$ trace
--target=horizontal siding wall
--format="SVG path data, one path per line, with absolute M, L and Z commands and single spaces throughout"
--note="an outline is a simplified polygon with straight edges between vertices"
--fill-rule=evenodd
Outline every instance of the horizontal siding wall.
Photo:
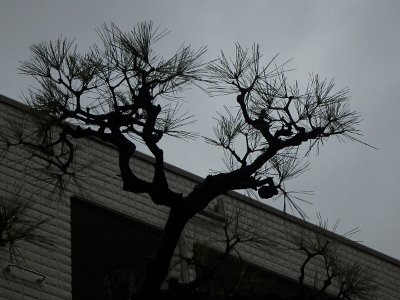
M 20 246 L 24 259 L 19 261 L 21 265 L 46 275 L 45 281 L 41 283 L 27 281 L 6 272 L 0 272 L 0 299 L 71 299 L 71 246 L 69 202 L 72 196 L 84 199 L 156 227 L 162 228 L 167 217 L 168 209 L 153 205 L 147 195 L 135 195 L 122 191 L 122 184 L 119 175 L 117 154 L 114 148 L 94 140 L 80 141 L 76 157 L 77 185 L 72 181 L 67 185 L 65 193 L 61 198 L 54 194 L 51 185 L 43 183 L 39 176 L 31 167 L 41 163 L 29 158 L 29 154 L 20 149 L 13 149 L 7 152 L 1 152 L 0 163 L 0 194 L 5 195 L 19 189 L 22 197 L 30 198 L 35 202 L 30 212 L 32 216 L 46 218 L 47 222 L 41 229 L 41 233 L 54 240 L 55 244 L 52 248 L 41 247 L 22 242 Z M 257 226 L 258 231 L 266 235 L 273 246 L 262 249 L 248 245 L 240 245 L 241 255 L 245 260 L 264 269 L 290 279 L 297 280 L 300 266 L 304 259 L 304 255 L 298 251 L 294 250 L 295 246 L 288 237 L 292 234 L 309 236 L 315 234 L 315 227 L 293 217 L 284 218 L 277 210 L 235 193 L 230 193 L 217 199 L 224 205 L 225 215 L 233 215 L 238 209 L 245 222 L 242 226 Z M 377 298 L 384 300 L 400 300 L 400 262 L 345 240 L 339 250 L 342 258 L 349 262 L 359 261 L 370 268 L 379 287 Z M 185 229 L 180 249 L 194 242 L 203 243 L 220 240 L 223 235 L 222 219 L 206 214 L 195 216 Z M 0 103 L 0 121 L 3 134 L 11 135 L 16 122 L 27 119 L 22 106 L 1 96 Z M 191 190 L 199 178 L 186 172 L 170 166 L 167 175 L 171 188 L 178 192 L 185 194 Z M 140 153 L 134 161 L 134 167 L 140 177 L 151 180 L 153 171 L 151 160 Z M 0 248 L 0 267 L 3 271 L 9 263 L 7 249 Z M 319 270 L 318 261 L 310 265 L 309 275 Z M 182 270 L 178 267 L 171 271 L 178 276 Z M 222 250 L 223 244 L 215 243 L 213 247 Z M 4 149 L 4 145 L 0 145 L 0 149 Z
M 18 148 L 13 148 L 7 152 L 1 139 L 0 144 L 0 197 L 11 197 L 17 193 L 22 199 L 32 201 L 32 205 L 28 215 L 32 218 L 47 219 L 46 224 L 37 232 L 46 237 L 54 243 L 51 247 L 43 247 L 24 242 L 17 243 L 18 249 L 22 256 L 17 256 L 15 263 L 45 275 L 46 279 L 41 283 L 35 282 L 36 276 L 21 277 L 15 268 L 11 268 L 11 273 L 6 272 L 5 268 L 10 264 L 8 248 L 0 246 L 0 266 L 1 270 L 0 277 L 0 299 L 41 299 L 71 299 L 71 279 L 70 242 L 70 226 L 69 209 L 64 199 L 57 201 L 51 200 L 52 191 L 51 187 L 43 183 L 30 168 L 27 168 L 27 158 L 29 154 Z M 6 136 L 12 137 L 15 129 L 24 124 L 26 116 L 22 111 L 0 102 L 0 122 L 2 138 Z M 31 167 L 37 166 L 37 162 L 30 160 Z M 30 275 L 28 272 L 23 275 Z

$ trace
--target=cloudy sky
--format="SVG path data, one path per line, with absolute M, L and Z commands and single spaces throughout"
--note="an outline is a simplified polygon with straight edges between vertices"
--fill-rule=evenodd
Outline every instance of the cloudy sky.
M 114 22 L 122 29 L 129 30 L 138 22 L 151 19 L 171 32 L 159 46 L 159 54 L 170 54 L 183 43 L 190 44 L 195 48 L 208 45 L 207 60 L 215 58 L 221 49 L 231 52 L 236 41 L 245 46 L 251 46 L 253 42 L 259 43 L 266 60 L 279 53 L 278 61 L 292 60 L 290 67 L 294 69 L 288 76 L 304 85 L 310 72 L 318 73 L 324 77 L 335 77 L 338 89 L 348 87 L 351 93 L 352 107 L 363 115 L 364 120 L 360 127 L 364 135 L 364 141 L 380 149 L 374 150 L 358 143 L 340 143 L 334 139 L 328 142 L 318 155 L 312 155 L 310 171 L 294 182 L 292 187 L 315 191 L 315 195 L 308 198 L 314 204 L 303 207 L 314 223 L 316 212 L 320 212 L 323 218 L 328 218 L 332 225 L 340 218 L 339 233 L 359 226 L 362 230 L 353 238 L 381 252 L 400 259 L 400 207 L 398 174 L 400 166 L 399 149 L 400 142 L 399 123 L 400 101 L 397 89 L 400 85 L 400 4 L 398 0 L 386 1 L 208 1 L 68 0 L 0 0 L 0 94 L 19 100 L 22 90 L 32 83 L 31 79 L 18 74 L 19 61 L 28 57 L 30 44 L 44 40 L 54 40 L 61 34 L 75 39 L 80 49 L 84 50 L 93 42 L 99 41 L 94 30 L 105 22 Z M 190 143 L 168 140 L 165 144 L 167 161 L 182 168 L 202 176 L 221 166 L 221 153 L 199 139 Z M 234 103 L 234 99 L 210 98 L 201 91 L 195 89 L 184 93 L 187 98 L 187 109 L 196 115 L 197 122 L 192 129 L 203 135 L 211 135 L 213 118 L 223 104 Z M 266 203 L 282 209 L 282 202 L 277 200 Z

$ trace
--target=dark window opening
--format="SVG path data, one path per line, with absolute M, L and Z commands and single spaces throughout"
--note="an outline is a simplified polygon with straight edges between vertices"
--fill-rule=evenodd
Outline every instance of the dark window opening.
M 160 231 L 154 228 L 95 205 L 76 199 L 71 199 L 71 206 L 72 280 L 72 290 L 73 300 L 85 300 L 89 299 L 104 300 L 126 299 L 126 295 L 132 293 L 145 272 L 146 266 L 154 253 L 161 235 Z
M 262 297 L 275 295 L 279 297 L 290 297 L 298 294 L 299 288 L 297 281 L 280 276 L 273 272 L 268 271 L 250 263 L 234 257 L 228 256 L 220 263 L 212 279 L 199 286 L 199 290 L 205 292 L 218 299 L 223 299 L 227 296 L 238 295 L 243 295 L 257 297 Z M 221 261 L 222 254 L 208 247 L 197 246 L 198 257 L 197 258 L 201 263 L 202 267 L 196 266 L 196 276 L 198 279 L 204 277 L 204 273 L 211 269 Z M 310 288 L 306 288 L 306 293 L 313 293 Z M 332 299 L 327 296 L 326 299 Z

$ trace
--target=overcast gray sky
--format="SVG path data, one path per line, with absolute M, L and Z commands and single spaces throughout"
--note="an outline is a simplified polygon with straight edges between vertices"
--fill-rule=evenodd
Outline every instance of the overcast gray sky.
M 192 44 L 195 48 L 205 45 L 209 46 L 205 59 L 214 59 L 220 50 L 233 51 L 235 41 L 249 47 L 254 42 L 259 43 L 266 59 L 279 53 L 279 61 L 294 58 L 289 67 L 296 69 L 288 75 L 290 79 L 297 80 L 304 85 L 310 71 L 329 77 L 336 77 L 337 88 L 350 87 L 352 108 L 360 112 L 364 117 L 361 127 L 366 142 L 380 148 L 376 151 L 357 143 L 340 143 L 334 140 L 327 143 L 318 156 L 312 154 L 310 171 L 293 183 L 293 187 L 314 191 L 315 195 L 307 199 L 313 202 L 313 206 L 303 206 L 314 222 L 316 212 L 320 212 L 323 218 L 328 218 L 333 226 L 336 219 L 340 219 L 339 233 L 358 226 L 363 230 L 354 237 L 365 245 L 400 259 L 400 210 L 398 173 L 400 165 L 399 150 L 400 140 L 398 115 L 400 111 L 400 101 L 397 89 L 400 84 L 400 1 L 188 1 L 68 0 L 0 0 L 0 94 L 19 100 L 22 90 L 32 83 L 31 79 L 18 74 L 19 61 L 28 57 L 30 44 L 38 41 L 55 39 L 61 34 L 75 39 L 83 51 L 93 42 L 98 41 L 95 29 L 103 23 L 112 21 L 125 30 L 131 29 L 136 23 L 145 20 L 153 20 L 162 27 L 170 29 L 171 33 L 160 45 L 159 54 L 171 53 L 183 43 Z M 205 176 L 209 170 L 221 166 L 222 153 L 207 145 L 201 139 L 190 143 L 168 140 L 165 147 L 167 161 L 196 174 Z M 202 92 L 195 89 L 185 93 L 187 97 L 187 109 L 196 114 L 197 123 L 193 128 L 203 135 L 210 135 L 212 121 L 216 111 L 224 104 L 234 103 L 234 99 L 209 98 Z M 282 201 L 266 202 L 282 209 Z

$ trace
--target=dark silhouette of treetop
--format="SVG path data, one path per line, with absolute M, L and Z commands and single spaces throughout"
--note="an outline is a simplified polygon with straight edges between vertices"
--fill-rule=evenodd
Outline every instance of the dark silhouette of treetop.
M 113 144 L 117 150 L 122 189 L 129 192 L 148 194 L 154 204 L 169 207 L 169 215 L 155 259 L 140 288 L 141 293 L 146 294 L 158 289 L 167 276 L 169 265 L 182 231 L 189 220 L 205 208 L 215 198 L 233 190 L 251 190 L 264 199 L 282 195 L 285 205 L 305 216 L 297 202 L 299 196 L 286 190 L 286 182 L 303 173 L 309 165 L 303 158 L 314 147 L 318 147 L 333 136 L 342 139 L 357 140 L 360 115 L 349 108 L 348 89 L 335 90 L 333 81 L 311 74 L 307 88 L 301 92 L 297 82 L 290 84 L 284 66 L 275 64 L 275 58 L 264 61 L 258 44 L 246 49 L 236 43 L 234 55 L 230 57 L 221 52 L 218 58 L 209 62 L 204 60 L 205 48 L 196 49 L 183 45 L 170 57 L 165 57 L 155 51 L 157 42 L 169 33 L 150 22 L 138 23 L 130 32 L 123 32 L 114 24 L 101 26 L 97 31 L 102 43 L 92 45 L 86 53 L 79 53 L 74 41 L 61 37 L 53 42 L 41 42 L 31 46 L 31 57 L 21 63 L 20 72 L 35 77 L 37 84 L 25 93 L 25 100 L 30 105 L 37 128 L 31 136 L 18 135 L 15 140 L 9 141 L 8 146 L 21 145 L 46 162 L 45 171 L 59 183 L 66 176 L 73 176 L 76 140 L 91 137 Z M 196 85 L 212 96 L 228 95 L 233 103 L 219 113 L 214 130 L 215 136 L 205 138 L 206 142 L 223 150 L 225 156 L 226 170 L 210 174 L 185 195 L 171 189 L 165 172 L 164 151 L 159 144 L 165 135 L 183 139 L 194 138 L 195 134 L 184 128 L 193 121 L 192 114 L 182 111 L 182 90 Z M 143 143 L 154 157 L 154 171 L 151 180 L 141 178 L 134 170 L 136 143 Z

